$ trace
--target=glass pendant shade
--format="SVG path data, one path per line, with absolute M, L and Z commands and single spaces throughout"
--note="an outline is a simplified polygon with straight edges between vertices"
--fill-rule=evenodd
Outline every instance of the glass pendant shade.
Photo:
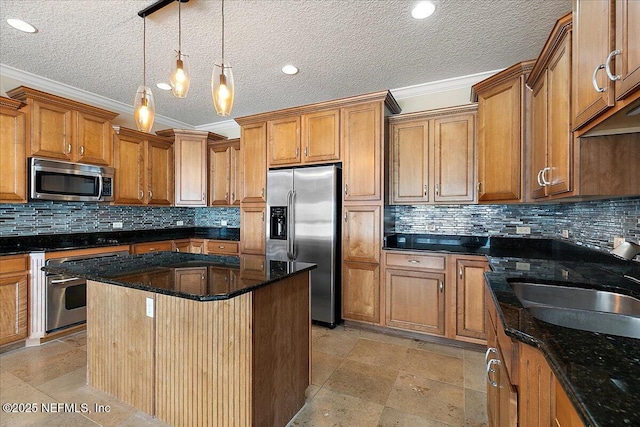
M 179 98 L 183 98 L 187 96 L 190 84 L 190 77 L 189 64 L 185 55 L 178 51 L 175 61 L 175 66 L 170 76 L 170 84 L 173 95 Z
M 233 107 L 234 95 L 234 84 L 232 68 L 229 63 L 220 62 L 223 65 L 215 64 L 213 68 L 211 85 L 213 102 L 216 112 L 218 116 L 229 116 Z
M 137 90 L 134 103 L 134 117 L 136 124 L 138 130 L 144 132 L 150 132 L 154 122 L 155 110 L 154 98 L 150 88 L 141 84 Z

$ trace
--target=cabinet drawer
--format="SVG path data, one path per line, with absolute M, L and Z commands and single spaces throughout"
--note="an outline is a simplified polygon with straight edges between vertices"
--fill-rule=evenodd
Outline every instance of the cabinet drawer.
M 173 251 L 173 241 L 159 241 L 155 242 L 143 243 L 132 245 L 132 254 L 143 254 L 151 252 L 162 251 Z
M 228 254 L 237 255 L 239 251 L 239 243 L 231 241 L 208 241 L 207 246 L 207 254 Z
M 8 256 L 0 257 L 0 274 L 13 273 L 18 272 L 22 273 L 22 272 L 30 270 L 29 261 L 29 255 L 19 255 L 17 256 Z
M 396 267 L 416 269 L 421 269 L 444 270 L 446 265 L 446 256 L 438 256 L 404 253 L 387 253 L 386 258 L 386 265 Z

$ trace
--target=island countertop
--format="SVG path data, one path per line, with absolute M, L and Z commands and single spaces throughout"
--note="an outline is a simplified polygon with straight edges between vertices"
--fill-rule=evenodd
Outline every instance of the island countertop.
M 200 301 L 208 301 L 229 299 L 267 285 L 296 274 L 316 268 L 315 264 L 277 260 L 268 257 L 251 255 L 241 256 L 224 256 L 166 252 L 155 252 L 141 255 L 122 255 L 67 262 L 62 264 L 42 267 L 45 272 L 80 277 L 89 280 Z

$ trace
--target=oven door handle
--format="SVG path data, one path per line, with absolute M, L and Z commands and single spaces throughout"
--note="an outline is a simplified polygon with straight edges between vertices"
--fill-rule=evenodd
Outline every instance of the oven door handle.
M 50 280 L 49 283 L 52 284 L 66 283 L 74 281 L 83 281 L 85 280 L 77 277 L 71 277 L 73 278 L 60 279 Z

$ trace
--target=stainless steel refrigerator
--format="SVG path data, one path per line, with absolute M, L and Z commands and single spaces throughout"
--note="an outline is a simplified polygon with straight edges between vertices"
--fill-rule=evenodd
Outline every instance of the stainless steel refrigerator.
M 336 166 L 317 166 L 299 168 L 272 170 L 267 174 L 267 199 L 266 244 L 267 255 L 275 259 L 315 263 L 318 267 L 311 272 L 311 315 L 314 322 L 333 327 L 340 321 L 340 298 L 341 288 L 340 247 L 341 243 L 340 228 L 340 195 L 341 169 Z

